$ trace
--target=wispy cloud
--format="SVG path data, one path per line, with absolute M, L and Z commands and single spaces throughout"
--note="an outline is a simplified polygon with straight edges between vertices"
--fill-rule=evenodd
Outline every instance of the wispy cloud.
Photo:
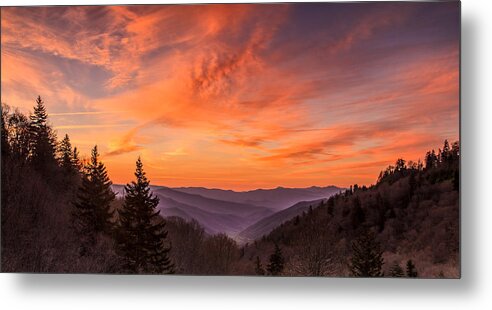
M 345 186 L 356 177 L 359 183 L 373 181 L 369 175 L 377 174 L 378 166 L 403 156 L 414 159 L 445 138 L 458 138 L 459 108 L 459 11 L 457 2 L 433 3 L 270 4 L 262 5 L 94 6 L 2 8 L 1 84 L 3 101 L 30 111 L 38 94 L 44 98 L 53 124 L 58 131 L 68 132 L 74 141 L 85 141 L 100 145 L 113 178 L 125 182 L 132 173 L 135 151 L 144 157 L 151 176 L 161 172 L 177 178 L 161 180 L 174 185 L 208 185 L 239 188 L 327 184 L 327 180 Z M 234 171 L 238 178 L 230 179 L 222 171 Z
M 135 136 L 137 134 L 138 128 L 134 128 L 128 132 L 121 138 L 113 141 L 109 143 L 109 151 L 105 153 L 105 156 L 115 156 L 140 150 L 143 148 L 142 146 L 137 144 Z
M 54 113 L 50 113 L 49 116 L 70 116 L 93 115 L 115 114 L 120 113 L 124 113 L 124 111 L 81 111 L 79 112 L 70 112 Z
M 182 148 L 179 148 L 172 151 L 164 152 L 163 155 L 166 156 L 184 156 L 189 154 Z
M 84 129 L 103 128 L 110 128 L 121 127 L 125 127 L 130 126 L 126 124 L 122 124 L 116 123 L 118 124 L 84 124 L 64 125 L 60 125 L 54 126 L 54 129 L 60 130 L 65 129 Z

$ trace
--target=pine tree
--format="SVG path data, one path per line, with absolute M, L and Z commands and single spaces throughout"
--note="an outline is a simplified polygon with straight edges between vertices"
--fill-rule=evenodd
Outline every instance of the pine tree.
M 77 147 L 74 147 L 72 154 L 72 158 L 71 163 L 72 161 L 72 167 L 74 167 L 75 171 L 79 173 L 82 168 L 82 165 L 79 157 L 79 153 Z
M 63 169 L 66 173 L 71 173 L 75 170 L 72 162 L 74 154 L 73 153 L 71 143 L 68 134 L 66 134 L 62 141 L 60 143 L 58 148 L 59 156 L 59 164 Z
M 358 227 L 364 223 L 366 217 L 365 214 L 364 210 L 362 209 L 360 200 L 358 196 L 356 196 L 353 200 L 353 207 L 351 216 L 352 224 L 353 229 L 357 229 Z
M 396 261 L 392 267 L 391 266 L 390 272 L 390 276 L 393 277 L 405 277 L 405 275 L 404 271 L 401 267 Z
M 452 161 L 454 164 L 458 164 L 459 163 L 460 149 L 459 141 L 455 141 L 452 145 L 451 154 Z
M 431 169 L 436 167 L 438 162 L 438 157 L 436 154 L 434 148 L 431 152 L 427 152 L 425 159 L 425 168 L 427 169 Z
M 406 170 L 406 164 L 405 160 L 404 160 L 400 158 L 396 161 L 395 168 L 395 172 L 400 172 Z
M 418 273 L 414 264 L 412 260 L 408 260 L 406 266 L 406 271 L 407 277 L 415 278 L 418 277 Z
M 262 266 L 259 256 L 256 257 L 255 266 L 255 273 L 258 275 L 265 275 L 265 271 Z
M 136 180 L 125 186 L 125 200 L 122 209 L 118 211 L 119 215 L 119 221 L 117 237 L 118 251 L 125 261 L 125 268 L 128 272 L 135 273 L 174 273 L 174 266 L 168 256 L 172 246 L 167 246 L 167 232 L 165 229 L 165 222 L 159 219 L 159 211 L 155 210 L 160 200 L 150 192 L 149 182 L 143 170 L 143 165 L 140 158 L 137 159 L 135 172 Z
M 267 266 L 267 270 L 270 275 L 276 276 L 281 274 L 284 268 L 284 260 L 280 247 L 275 242 L 275 248 L 274 253 L 270 256 L 269 263 Z
M 48 116 L 43 102 L 40 96 L 38 96 L 33 114 L 30 117 L 29 133 L 30 141 L 30 154 L 31 160 L 35 168 L 43 172 L 47 172 L 51 168 L 56 165 L 55 156 L 55 150 L 56 138 L 50 126 L 48 125 L 47 120 Z
M 443 163 L 448 164 L 450 163 L 451 155 L 451 151 L 448 140 L 446 139 L 444 142 L 443 148 L 442 152 L 441 157 Z
M 81 254 L 85 253 L 88 247 L 94 245 L 97 233 L 103 233 L 110 234 L 112 229 L 113 224 L 111 221 L 114 211 L 111 211 L 111 202 L 115 199 L 115 195 L 111 188 L 111 182 L 107 174 L 104 164 L 98 160 L 98 156 L 97 145 L 92 150 L 90 162 L 86 165 L 81 185 L 78 191 L 76 200 L 74 204 L 75 209 L 72 215 L 74 227 L 81 237 Z
M 382 253 L 379 242 L 376 241 L 373 233 L 369 231 L 364 231 L 352 244 L 352 250 L 353 252 L 351 260 L 350 269 L 353 276 L 360 277 L 380 277 L 384 275 L 382 272 L 382 268 L 384 261 L 382 257 Z

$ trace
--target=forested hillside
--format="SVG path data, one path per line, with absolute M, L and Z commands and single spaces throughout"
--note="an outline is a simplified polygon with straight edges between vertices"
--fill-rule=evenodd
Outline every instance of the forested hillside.
M 376 185 L 368 187 L 355 185 L 343 193 L 334 196 L 311 209 L 302 216 L 298 216 L 283 224 L 254 244 L 247 247 L 245 256 L 252 262 L 257 255 L 264 264 L 269 263 L 269 257 L 276 243 L 282 250 L 285 262 L 283 274 L 290 275 L 321 275 L 354 276 L 358 275 L 353 268 L 357 245 L 362 244 L 363 250 L 371 253 L 362 260 L 374 260 L 381 254 L 381 268 L 363 275 L 368 276 L 377 276 L 379 271 L 386 276 L 398 276 L 400 268 L 405 269 L 408 262 L 416 268 L 419 277 L 459 277 L 459 143 L 455 142 L 451 147 L 446 140 L 444 146 L 437 153 L 433 150 L 426 154 L 424 163 L 405 162 L 402 158 L 397 160 L 395 166 L 391 166 L 381 172 Z
M 71 145 L 68 135 L 59 141 L 49 122 L 43 100 L 38 97 L 32 114 L 27 116 L 6 105 L 2 105 L 1 152 L 1 267 L 4 272 L 149 273 L 321 276 L 459 277 L 459 143 L 444 143 L 443 149 L 428 151 L 423 162 L 407 162 L 401 158 L 380 174 L 376 184 L 368 187 L 356 185 L 332 197 L 309 204 L 301 203 L 302 213 L 288 211 L 271 215 L 277 222 L 285 221 L 274 229 L 260 220 L 247 236 L 254 236 L 269 231 L 267 235 L 241 246 L 225 234 L 208 232 L 193 218 L 165 217 L 158 211 L 160 196 L 152 193 L 141 159 L 136 159 L 134 178 L 124 188 L 125 195 L 117 198 L 96 145 L 87 160 L 81 160 L 77 148 Z M 213 205 L 214 198 L 202 199 L 191 193 L 178 193 L 195 203 L 208 202 L 207 208 L 225 208 L 221 205 Z M 245 204 L 238 202 L 233 206 L 247 215 L 256 210 L 240 210 Z
M 169 257 L 170 245 L 164 223 L 155 208 L 159 200 L 150 193 L 149 182 L 146 177 L 140 157 L 136 162 L 135 179 L 125 186 L 126 195 L 122 201 L 116 200 L 105 166 L 101 161 L 97 146 L 93 148 L 89 159 L 81 161 L 77 148 L 72 146 L 67 134 L 59 141 L 48 120 L 48 115 L 43 100 L 38 96 L 32 113 L 28 116 L 6 105 L 2 105 L 1 152 L 1 245 L 2 249 L 1 264 L 2 272 L 97 273 L 174 273 L 174 266 Z

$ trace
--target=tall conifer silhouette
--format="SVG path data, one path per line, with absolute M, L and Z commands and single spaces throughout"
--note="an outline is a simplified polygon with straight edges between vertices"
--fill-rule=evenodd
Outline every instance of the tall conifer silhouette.
M 56 138 L 51 128 L 47 123 L 48 115 L 43 101 L 40 96 L 38 96 L 34 110 L 30 117 L 29 133 L 30 139 L 30 154 L 31 160 L 35 168 L 43 172 L 44 172 L 56 164 L 55 159 L 55 150 Z
M 65 173 L 71 173 L 75 171 L 73 160 L 74 155 L 69 137 L 67 133 L 60 143 L 58 149 L 59 156 L 58 158 L 60 167 L 61 166 Z
M 74 226 L 80 235 L 83 248 L 94 244 L 95 240 L 96 234 L 101 233 L 111 233 L 113 223 L 111 221 L 113 214 L 110 206 L 111 202 L 115 199 L 115 195 L 111 188 L 111 182 L 107 174 L 106 168 L 103 163 L 98 160 L 99 154 L 97 150 L 97 145 L 92 149 L 91 159 L 84 169 L 84 174 L 82 178 L 82 183 L 78 191 L 76 203 L 74 203 L 75 209 L 73 213 Z
M 165 224 L 159 217 L 159 211 L 155 210 L 160 200 L 150 192 L 149 181 L 146 176 L 143 167 L 142 161 L 139 157 L 136 163 L 135 180 L 125 186 L 125 200 L 122 208 L 119 212 L 119 221 L 117 237 L 118 249 L 119 253 L 123 257 L 126 271 L 132 273 L 174 273 L 174 267 L 169 257 L 171 247 L 167 245 L 167 232 L 165 229 Z

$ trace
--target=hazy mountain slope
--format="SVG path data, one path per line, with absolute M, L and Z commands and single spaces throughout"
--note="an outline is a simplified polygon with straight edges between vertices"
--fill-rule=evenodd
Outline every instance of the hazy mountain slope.
M 270 232 L 275 227 L 308 209 L 310 204 L 319 203 L 320 199 L 328 198 L 342 189 L 333 186 L 325 187 L 295 188 L 278 188 L 265 190 L 261 189 L 247 192 L 237 192 L 217 189 L 195 188 L 171 188 L 159 186 L 152 186 L 152 192 L 160 198 L 159 208 L 164 217 L 173 216 L 178 216 L 188 220 L 195 219 L 203 226 L 206 232 L 211 234 L 223 232 L 239 240 L 252 240 Z M 113 185 L 113 189 L 120 197 L 123 192 L 123 185 Z
M 225 233 L 229 235 L 234 235 L 246 227 L 249 221 L 248 220 L 238 216 L 229 214 L 219 214 L 205 211 L 199 208 L 181 203 L 157 194 L 160 199 L 160 203 L 158 207 L 164 217 L 177 216 L 187 220 L 194 219 L 199 222 L 207 234 Z
M 166 187 L 154 186 L 152 189 L 153 193 L 159 197 L 160 201 L 158 206 L 163 217 L 174 216 L 178 216 L 188 220 L 193 219 L 197 220 L 204 228 L 207 233 L 213 234 L 223 232 L 230 236 L 234 236 L 245 228 L 259 220 L 274 213 L 274 211 L 264 207 L 207 198 L 197 195 L 180 192 Z M 122 198 L 123 189 L 123 185 L 112 185 L 113 189 Z
M 215 199 L 209 198 L 196 194 L 190 194 L 172 189 L 167 187 L 157 186 L 151 186 L 153 193 L 162 197 L 167 197 L 172 199 L 175 201 L 199 208 L 206 211 L 221 214 L 234 214 L 240 216 L 248 216 L 257 219 L 271 214 L 275 212 L 269 208 L 261 206 Z M 123 185 L 112 185 L 113 190 L 120 196 L 123 192 Z
M 167 197 L 179 202 L 199 208 L 206 211 L 221 214 L 232 214 L 243 217 L 250 217 L 252 221 L 253 221 L 273 213 L 271 209 L 263 207 L 246 204 L 208 198 L 199 195 L 180 192 L 166 187 L 159 187 L 153 190 L 153 192 L 161 196 Z
M 326 187 L 292 188 L 286 188 L 280 187 L 273 189 L 260 189 L 242 192 L 238 192 L 230 190 L 210 189 L 199 187 L 190 187 L 172 188 L 174 190 L 190 194 L 194 194 L 213 199 L 223 200 L 259 206 L 262 206 L 277 210 L 281 210 L 287 208 L 300 201 L 309 201 L 323 198 L 327 198 L 344 189 L 333 186 L 328 186 Z
M 259 238 L 271 232 L 275 228 L 284 222 L 289 220 L 298 215 L 302 214 L 303 212 L 308 210 L 310 206 L 314 207 L 318 206 L 323 199 L 320 199 L 312 201 L 305 201 L 299 202 L 292 206 L 288 208 L 273 214 L 260 220 L 239 233 L 236 238 L 237 241 L 243 243 Z

